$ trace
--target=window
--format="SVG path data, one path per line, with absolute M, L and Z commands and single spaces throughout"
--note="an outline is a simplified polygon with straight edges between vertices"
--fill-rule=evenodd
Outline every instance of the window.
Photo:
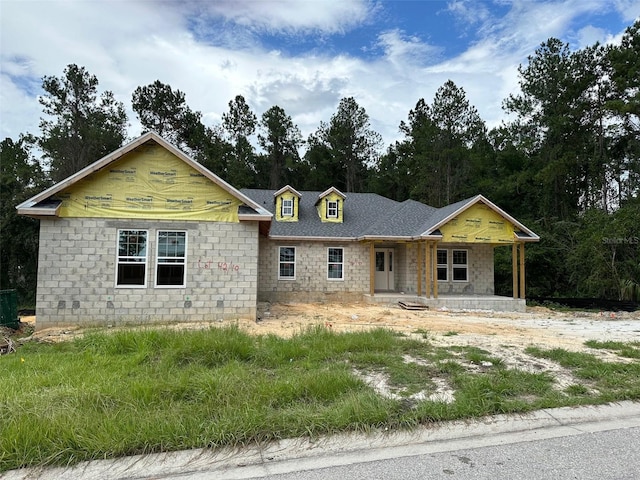
M 137 287 L 146 287 L 147 244 L 147 240 L 148 232 L 144 230 L 118 230 L 118 250 L 117 263 L 116 286 Z
M 327 218 L 338 218 L 338 201 L 327 201 Z
M 186 232 L 174 231 L 158 231 L 157 248 L 156 281 L 156 286 L 161 287 L 185 287 L 186 255 Z
M 281 279 L 295 280 L 295 255 L 296 251 L 295 247 L 279 247 L 279 263 L 278 278 Z
M 453 281 L 466 282 L 468 281 L 468 261 L 467 250 L 452 250 L 452 269 Z
M 443 250 L 437 249 L 437 281 L 448 281 L 448 250 Z
M 327 278 L 330 280 L 343 280 L 343 248 L 329 248 L 328 251 Z
M 282 210 L 281 214 L 283 217 L 286 216 L 293 216 L 294 212 L 293 205 L 293 199 L 282 199 Z

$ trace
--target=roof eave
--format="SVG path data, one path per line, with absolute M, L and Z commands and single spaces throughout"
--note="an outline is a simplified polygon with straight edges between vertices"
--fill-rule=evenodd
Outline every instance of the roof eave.
M 401 236 L 379 235 L 364 235 L 356 238 L 359 241 L 412 241 L 418 238 L 414 236 Z
M 347 242 L 351 242 L 359 240 L 355 237 L 328 237 L 314 236 L 274 235 L 270 235 L 269 238 L 270 240 L 283 241 L 317 241 L 340 242 L 340 241 Z
M 241 221 L 271 221 L 274 215 L 270 214 L 259 214 L 255 213 L 257 214 L 238 214 L 238 219 Z
M 431 234 L 423 234 L 419 236 L 420 239 L 427 240 L 435 240 L 437 241 L 442 240 L 443 236 L 442 234 L 433 234 L 429 233 Z
M 519 236 L 515 231 L 514 233 L 514 237 L 516 238 L 518 242 L 529 243 L 533 243 L 541 241 L 539 236 L 535 234 L 526 236 Z
M 22 207 L 18 206 L 16 208 L 19 215 L 31 217 L 35 218 L 46 217 L 54 217 L 58 215 L 59 206 L 54 209 L 47 207 Z

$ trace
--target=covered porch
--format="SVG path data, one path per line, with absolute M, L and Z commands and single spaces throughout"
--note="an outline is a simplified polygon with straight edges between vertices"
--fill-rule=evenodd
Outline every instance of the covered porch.
M 512 243 L 472 242 L 447 243 L 431 239 L 421 239 L 392 244 L 382 241 L 369 241 L 370 290 L 364 296 L 366 302 L 393 304 L 400 302 L 423 305 L 431 309 L 514 311 L 523 313 L 526 309 L 525 291 L 525 242 L 515 233 Z M 510 248 L 512 260 L 512 297 L 494 295 L 494 248 Z

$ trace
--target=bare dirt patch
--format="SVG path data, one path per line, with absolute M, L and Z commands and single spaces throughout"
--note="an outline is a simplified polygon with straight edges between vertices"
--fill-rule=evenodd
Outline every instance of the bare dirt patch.
M 232 322 L 251 334 L 274 334 L 285 337 L 289 337 L 310 327 L 320 325 L 338 332 L 350 332 L 382 328 L 389 328 L 408 335 L 421 334 L 437 345 L 468 345 L 498 352 L 515 362 L 525 346 L 537 346 L 543 348 L 562 348 L 572 351 L 594 351 L 583 344 L 586 340 L 640 342 L 640 312 L 560 312 L 538 307 L 528 308 L 526 313 L 482 311 L 405 310 L 394 304 L 382 305 L 361 303 L 339 304 L 315 304 L 283 304 L 261 305 L 258 321 L 238 319 Z M 34 340 L 54 342 L 69 339 L 83 333 L 84 329 L 76 326 L 38 330 L 30 337 Z M 197 322 L 173 324 L 166 327 L 188 329 L 206 328 L 211 325 L 228 325 L 230 322 Z M 34 317 L 20 319 L 29 324 L 36 322 Z
M 539 307 L 528 308 L 527 313 L 480 311 L 441 311 L 427 310 L 421 311 L 405 310 L 396 305 L 377 305 L 355 303 L 346 305 L 326 304 L 278 304 L 265 307 L 259 322 L 239 322 L 242 327 L 253 333 L 272 333 L 289 336 L 311 325 L 324 325 L 336 331 L 356 331 L 374 328 L 390 328 L 406 334 L 426 333 L 431 341 L 445 345 L 471 345 L 493 349 L 508 346 L 520 347 L 533 345 L 548 348 L 564 348 L 570 350 L 585 350 L 584 341 L 591 340 L 640 341 L 640 312 L 559 312 Z

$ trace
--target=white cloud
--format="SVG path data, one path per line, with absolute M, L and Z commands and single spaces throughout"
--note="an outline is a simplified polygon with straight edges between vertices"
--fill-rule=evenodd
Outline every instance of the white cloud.
M 488 22 L 492 17 L 489 8 L 485 5 L 476 1 L 462 0 L 455 0 L 448 3 L 447 7 L 447 11 L 451 13 L 458 18 L 458 21 L 463 24 L 473 25 L 478 24 L 488 24 Z
M 631 23 L 640 19 L 640 3 L 636 0 L 616 0 L 615 3 L 616 8 L 622 15 L 624 20 Z
M 426 64 L 433 63 L 439 56 L 443 49 L 423 43 L 417 36 L 406 36 L 401 30 L 394 30 L 382 32 L 378 37 L 378 45 L 384 50 L 385 56 L 392 64 L 404 66 L 406 63 L 413 64 Z
M 462 2 L 451 3 L 449 9 L 461 20 L 473 14 L 473 41 L 458 56 L 446 59 L 436 37 L 425 42 L 417 31 L 410 35 L 402 28 L 376 27 L 372 24 L 386 4 L 363 1 L 294 1 L 206 2 L 177 3 L 75 1 L 38 3 L 38 15 L 22 1 L 2 1 L 1 16 L 0 136 L 16 137 L 20 132 L 36 132 L 41 110 L 36 97 L 42 75 L 60 76 L 69 62 L 84 66 L 100 80 L 99 90 L 111 90 L 129 110 L 132 136 L 140 131 L 130 106 L 133 89 L 159 80 L 183 91 L 190 108 L 201 111 L 206 123 L 218 123 L 234 95 L 242 94 L 258 116 L 275 104 L 281 106 L 300 127 L 305 137 L 330 118 L 342 97 L 351 96 L 369 113 L 374 128 L 382 134 L 386 145 L 399 138 L 398 126 L 421 97 L 430 103 L 436 90 L 449 79 L 465 89 L 470 100 L 490 126 L 497 125 L 504 116 L 500 108 L 503 98 L 517 90 L 517 66 L 550 36 L 581 38 L 586 42 L 595 35 L 618 34 L 575 22 L 578 17 L 599 12 L 603 0 L 570 0 L 559 2 L 533 2 L 518 0 L 508 4 L 508 12 L 497 17 L 488 4 Z M 377 48 L 360 59 L 348 53 L 328 54 L 317 48 L 312 53 L 288 54 L 261 45 L 259 31 L 297 36 L 310 31 L 316 44 L 334 33 L 340 41 L 343 32 L 364 25 L 370 34 L 363 43 Z M 208 35 L 217 35 L 214 42 Z
M 306 32 L 343 33 L 354 26 L 365 22 L 376 9 L 375 5 L 363 0 L 331 0 L 309 1 L 285 0 L 270 1 L 244 0 L 220 0 L 213 2 L 207 2 L 195 1 L 186 3 L 194 16 L 222 18 L 237 25 L 250 29 L 272 32 Z

